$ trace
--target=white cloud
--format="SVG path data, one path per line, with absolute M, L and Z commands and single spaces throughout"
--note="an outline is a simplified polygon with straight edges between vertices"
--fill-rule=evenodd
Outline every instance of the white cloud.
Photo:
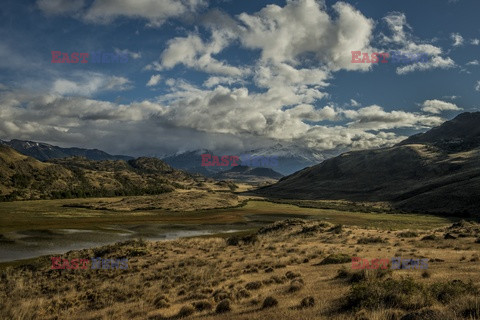
M 439 68 L 444 69 L 455 67 L 455 62 L 451 58 L 447 57 L 448 58 L 443 58 L 439 56 L 434 56 L 430 61 L 426 62 L 419 62 L 409 65 L 402 67 L 397 68 L 396 72 L 401 75 L 406 74 L 410 72 L 417 71 L 422 71 L 426 70 Z
M 477 91 L 480 91 L 480 80 L 478 81 L 477 82 L 475 86 L 475 90 Z
M 386 111 L 381 107 L 377 105 L 373 105 L 356 110 L 343 110 L 344 115 L 349 119 L 355 120 L 348 125 L 353 128 L 359 128 L 367 130 L 378 130 L 385 129 L 404 128 L 408 127 L 419 128 L 431 127 L 442 123 L 443 119 L 434 116 L 430 116 L 394 110 L 389 112 Z
M 260 49 L 262 61 L 276 64 L 285 63 L 293 66 L 299 63 L 301 58 L 308 54 L 313 55 L 316 59 L 315 64 L 327 66 L 329 70 L 368 70 L 371 66 L 367 64 L 351 64 L 351 51 L 357 50 L 372 51 L 370 44 L 374 22 L 364 16 L 350 5 L 343 2 L 338 2 L 331 7 L 336 11 L 337 18 L 333 19 L 329 16 L 322 4 L 313 0 L 300 0 L 298 1 L 288 1 L 284 8 L 276 5 L 269 5 L 253 15 L 242 13 L 238 17 L 242 24 L 240 28 L 240 40 L 244 47 L 252 49 Z
M 127 49 L 123 49 L 123 50 L 116 48 L 114 49 L 116 54 L 125 54 L 129 56 L 133 59 L 135 60 L 141 58 L 141 53 L 139 52 L 134 52 Z
M 181 16 L 189 13 L 194 12 L 205 5 L 204 0 L 164 0 L 160 1 L 152 0 L 95 0 L 84 16 L 85 20 L 97 23 L 107 23 L 118 17 L 141 18 L 149 21 L 148 26 L 157 27 L 163 24 L 167 19 Z
M 355 100 L 353 99 L 350 100 L 350 105 L 353 107 L 358 107 L 362 105 Z
M 478 60 L 471 60 L 473 61 L 469 61 L 466 65 L 479 65 L 480 63 Z
M 445 69 L 450 68 L 455 66 L 455 62 L 450 57 L 442 57 L 442 49 L 431 44 L 427 43 L 421 43 L 415 39 L 411 32 L 412 28 L 408 25 L 405 14 L 397 12 L 393 12 L 383 18 L 392 34 L 391 36 L 382 35 L 381 42 L 386 45 L 390 46 L 393 44 L 399 47 L 397 50 L 408 53 L 417 54 L 425 54 L 431 57 L 427 62 L 415 62 L 415 63 L 399 67 L 396 69 L 396 73 L 402 75 L 410 72 L 421 71 L 438 68 Z
M 159 1 L 155 0 L 93 0 L 89 8 L 85 8 L 85 0 L 37 0 L 37 4 L 40 9 L 47 14 L 55 15 L 64 14 L 69 14 L 84 19 L 85 21 L 100 24 L 107 24 L 119 17 L 126 17 L 134 19 L 144 19 L 148 21 L 147 26 L 154 27 L 160 27 L 168 18 L 179 18 L 196 12 L 207 5 L 205 0 L 163 0 Z
M 152 75 L 148 82 L 147 82 L 146 86 L 155 86 L 159 83 L 161 79 L 161 75 L 157 75 L 159 74 L 156 75 Z
M 127 78 L 118 76 L 108 76 L 100 73 L 92 72 L 76 72 L 69 79 L 61 78 L 54 81 L 50 91 L 55 94 L 66 95 L 84 96 L 88 97 L 93 95 L 96 93 L 104 91 L 124 91 L 132 88 L 132 84 Z
M 169 40 L 167 49 L 162 53 L 160 63 L 156 62 L 146 67 L 146 69 L 159 71 L 172 68 L 178 64 L 182 64 L 195 69 L 209 73 L 226 75 L 231 76 L 240 76 L 248 73 L 248 70 L 231 66 L 212 57 L 212 55 L 219 54 L 231 41 L 229 33 L 213 31 L 211 42 L 205 43 L 197 34 L 191 34 L 186 37 L 179 37 Z
M 439 114 L 443 111 L 452 110 L 459 111 L 457 110 L 462 110 L 462 108 L 460 108 L 456 105 L 452 103 L 446 102 L 439 100 L 435 99 L 433 100 L 427 100 L 423 102 L 421 110 L 425 112 L 427 112 L 435 114 Z
M 464 42 L 464 38 L 458 33 L 451 33 L 450 38 L 454 41 L 453 46 L 462 46 Z
M 479 39 L 473 38 L 475 39 L 471 39 L 471 44 L 474 45 L 479 45 L 480 43 L 480 39 Z

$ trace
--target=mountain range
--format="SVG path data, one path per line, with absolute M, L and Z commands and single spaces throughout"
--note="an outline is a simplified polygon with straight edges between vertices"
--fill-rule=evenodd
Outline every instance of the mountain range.
M 178 189 L 182 189 L 195 182 L 194 177 L 186 172 L 174 169 L 159 159 L 143 157 L 126 161 L 122 160 L 105 160 L 101 161 L 91 160 L 81 157 L 54 159 L 43 162 L 22 154 L 8 146 L 0 144 L 0 200 L 52 199 L 57 198 L 70 198 L 94 196 L 100 197 L 108 196 L 157 194 L 168 192 Z
M 271 147 L 248 150 L 234 154 L 241 159 L 244 154 L 251 158 L 261 158 L 276 157 L 275 165 L 262 165 L 263 167 L 271 169 L 283 175 L 291 174 L 306 167 L 314 165 L 319 163 L 326 159 L 338 154 L 334 152 L 319 153 L 309 149 L 292 146 L 285 146 L 281 144 L 277 144 Z M 197 150 L 187 151 L 173 154 L 162 159 L 165 162 L 175 168 L 185 170 L 191 173 L 199 173 L 208 176 L 215 176 L 217 173 L 231 169 L 229 167 L 202 167 L 201 164 L 202 161 L 201 154 L 207 154 L 218 155 L 210 150 L 202 149 Z
M 464 113 L 449 121 L 424 133 L 415 135 L 392 147 L 370 150 L 347 152 L 316 165 L 282 178 L 275 184 L 258 189 L 254 194 L 276 198 L 301 199 L 319 199 L 363 201 L 387 201 L 395 208 L 411 212 L 422 212 L 446 214 L 479 215 L 480 201 L 480 112 Z
M 69 148 L 65 148 L 44 143 L 31 141 L 27 141 L 15 139 L 8 141 L 0 140 L 0 144 L 6 145 L 25 155 L 29 156 L 41 161 L 60 158 L 66 158 L 76 156 L 84 157 L 91 160 L 130 160 L 135 158 L 133 157 L 122 155 L 111 155 L 103 151 L 97 149 Z

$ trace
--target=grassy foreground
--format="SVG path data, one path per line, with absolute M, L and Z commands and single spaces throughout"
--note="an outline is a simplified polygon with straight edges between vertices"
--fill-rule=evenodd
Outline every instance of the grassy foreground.
M 247 236 L 196 238 L 159 242 L 133 241 L 92 249 L 70 252 L 62 256 L 69 259 L 98 257 L 109 258 L 128 257 L 129 270 L 51 270 L 49 257 L 34 259 L 29 264 L 0 271 L 0 319 L 175 319 L 185 318 L 218 319 L 449 319 L 478 319 L 480 314 L 478 288 L 480 283 L 479 250 L 480 227 L 477 223 L 462 222 L 432 230 L 414 230 L 392 231 L 381 229 L 339 226 L 322 221 L 309 221 L 301 219 L 288 219 L 265 227 Z M 371 259 L 397 257 L 430 259 L 427 270 L 352 271 L 350 258 L 354 256 Z M 251 206 L 265 210 L 266 203 L 254 202 Z

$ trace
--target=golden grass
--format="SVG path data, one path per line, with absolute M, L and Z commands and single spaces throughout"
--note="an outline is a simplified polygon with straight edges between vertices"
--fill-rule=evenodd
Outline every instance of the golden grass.
M 402 237 L 403 230 L 396 231 L 367 229 L 356 226 L 343 227 L 340 232 L 329 223 L 303 220 L 289 220 L 259 230 L 256 237 L 236 245 L 228 245 L 226 239 L 214 237 L 184 239 L 160 242 L 133 241 L 99 248 L 70 252 L 62 256 L 67 258 L 116 257 L 127 256 L 129 263 L 129 270 L 50 270 L 50 257 L 32 259 L 26 267 L 9 268 L 0 272 L 0 319 L 176 319 L 191 313 L 190 318 L 217 319 L 398 319 L 405 314 L 418 312 L 417 320 L 429 314 L 443 315 L 443 319 L 478 319 L 478 296 L 473 291 L 444 301 L 431 300 L 425 308 L 408 310 L 400 307 L 385 309 L 368 308 L 360 310 L 345 308 L 346 297 L 350 295 L 353 284 L 336 277 L 339 269 L 343 266 L 350 270 L 350 264 L 321 264 L 327 256 L 342 254 L 367 258 L 416 257 L 429 258 L 429 277 L 425 277 L 422 270 L 393 270 L 389 277 L 399 281 L 408 276 L 416 283 L 426 287 L 449 280 L 472 281 L 477 287 L 480 282 L 480 267 L 478 263 L 480 244 L 476 243 L 480 228 L 477 224 L 460 223 L 451 228 L 423 229 L 412 228 L 418 235 L 407 238 Z M 385 243 L 357 244 L 358 238 L 381 237 Z M 266 211 L 269 203 L 255 202 L 246 206 Z M 440 239 L 435 241 L 421 240 L 425 235 L 436 234 Z M 454 235 L 456 239 L 443 239 L 446 233 Z M 231 310 L 220 313 L 228 303 Z M 411 303 L 407 297 L 401 297 L 403 303 Z M 193 305 L 204 305 L 199 312 Z M 313 301 L 313 306 L 305 303 L 301 301 Z M 217 310 L 219 303 L 224 305 Z M 272 303 L 273 298 L 278 304 Z

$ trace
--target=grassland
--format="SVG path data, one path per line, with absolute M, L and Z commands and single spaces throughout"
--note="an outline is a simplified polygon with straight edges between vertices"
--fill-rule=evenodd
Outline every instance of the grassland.
M 303 203 L 284 201 L 271 202 L 264 199 L 236 194 L 227 191 L 207 189 L 202 197 L 206 200 L 201 211 L 196 204 L 184 211 L 169 210 L 167 203 L 157 196 L 48 200 L 0 203 L 0 234 L 21 230 L 82 229 L 100 229 L 111 224 L 228 224 L 238 223 L 252 225 L 252 229 L 235 235 L 209 236 L 156 242 L 136 240 L 90 249 L 71 251 L 61 256 L 68 259 L 98 257 L 108 258 L 127 257 L 129 262 L 129 270 L 51 270 L 50 256 L 0 264 L 0 319 L 177 319 L 181 318 L 224 319 L 477 319 L 479 310 L 476 286 L 480 281 L 478 225 L 463 222 L 448 230 L 449 225 L 459 219 L 429 215 L 397 214 L 381 204 L 356 204 L 334 201 L 318 201 Z M 426 273 L 419 270 L 398 270 L 384 274 L 352 272 L 348 260 L 353 256 L 366 258 L 417 257 L 428 258 L 432 261 Z M 392 292 L 392 287 L 404 288 L 399 294 Z M 223 203 L 220 194 L 233 201 Z M 381 285 L 387 278 L 391 286 Z M 453 235 L 452 239 L 444 239 L 446 234 Z M 197 194 L 198 190 L 182 192 Z M 178 201 L 186 200 L 179 195 Z
M 124 197 L 77 199 L 45 200 L 9 202 L 0 203 L 0 233 L 22 230 L 33 229 L 41 230 L 61 228 L 96 229 L 109 224 L 168 223 L 197 224 L 244 222 L 248 220 L 275 221 L 282 217 L 300 217 L 314 219 L 324 219 L 333 223 L 390 229 L 408 228 L 413 227 L 422 229 L 440 226 L 455 220 L 455 218 L 442 217 L 429 215 L 398 214 L 373 212 L 357 212 L 345 211 L 345 207 L 335 208 L 335 202 L 330 202 L 331 209 L 304 208 L 294 205 L 255 200 L 248 201 L 249 197 L 239 196 L 233 208 L 215 208 L 200 210 L 179 212 L 165 209 L 134 209 L 125 206 L 121 208 L 120 204 L 124 204 L 125 199 L 130 199 L 134 202 L 142 201 L 147 202 L 160 196 L 144 196 L 142 197 Z
M 289 219 L 265 227 L 247 236 L 195 238 L 159 242 L 133 241 L 92 249 L 69 252 L 62 257 L 70 259 L 101 256 L 105 258 L 128 257 L 129 266 L 128 270 L 51 270 L 49 257 L 34 259 L 25 265 L 3 270 L 0 275 L 0 319 L 176 319 L 185 318 L 214 319 L 423 319 L 478 319 L 480 314 L 478 286 L 480 282 L 479 249 L 480 224 L 465 222 L 430 230 L 418 229 L 395 231 L 380 229 L 338 226 L 327 222 L 298 219 Z M 428 270 L 352 271 L 349 260 L 354 256 L 371 259 L 378 258 L 405 257 L 429 259 Z M 381 238 L 382 241 L 364 242 L 365 238 Z M 257 201 L 252 206 L 262 206 Z

